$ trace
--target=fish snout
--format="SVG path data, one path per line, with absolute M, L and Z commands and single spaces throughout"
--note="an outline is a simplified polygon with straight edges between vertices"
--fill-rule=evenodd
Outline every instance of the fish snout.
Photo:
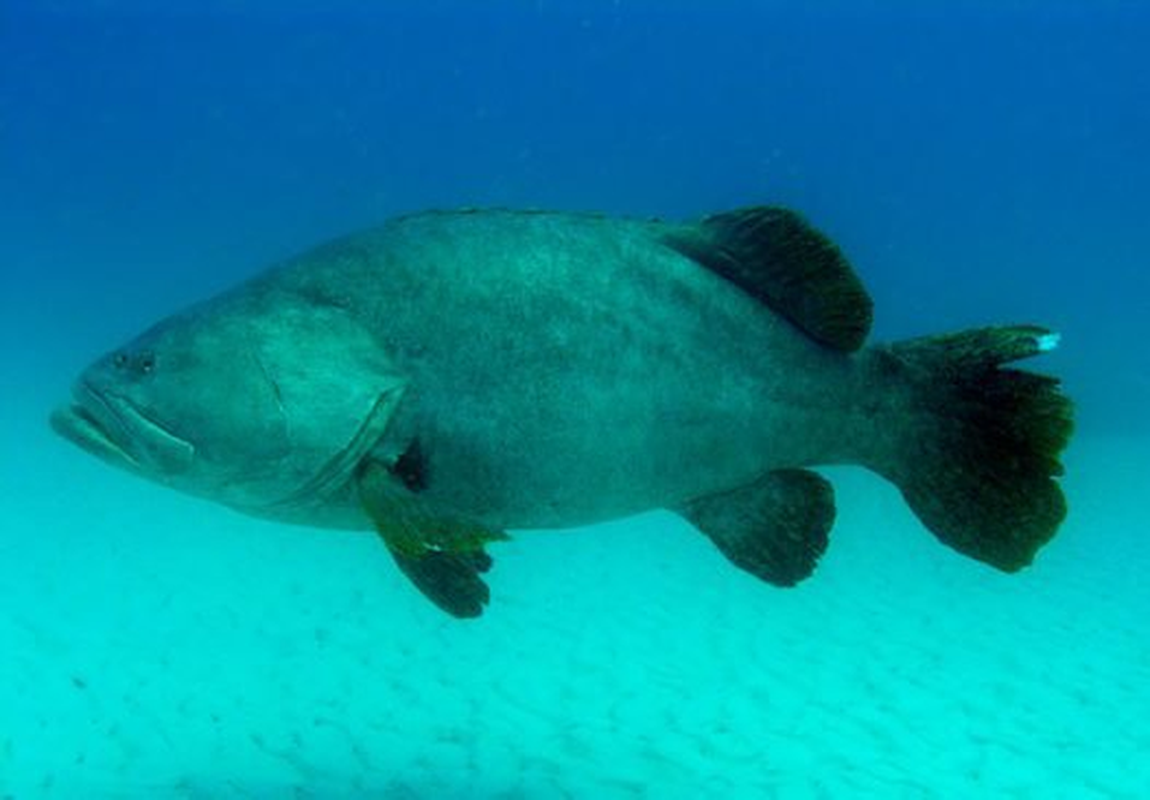
M 105 399 L 105 395 L 90 382 L 87 370 L 72 388 L 72 403 L 54 410 L 50 418 L 50 424 L 57 433 L 80 447 L 102 459 L 127 468 L 140 468 L 139 461 L 126 445 L 128 441 L 127 432 L 117 412 Z
M 50 417 L 50 423 L 59 434 L 104 460 L 133 471 L 146 473 L 154 477 L 181 473 L 190 467 L 195 454 L 195 446 L 176 434 L 126 394 L 103 388 L 100 379 L 107 369 L 117 370 L 123 368 L 115 363 L 114 355 L 90 367 L 73 387 L 73 401 L 70 405 L 56 409 Z

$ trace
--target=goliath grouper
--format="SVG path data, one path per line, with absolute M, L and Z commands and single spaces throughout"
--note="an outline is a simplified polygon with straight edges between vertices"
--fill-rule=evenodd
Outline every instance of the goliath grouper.
M 808 466 L 859 463 L 892 481 L 928 530 L 959 552 L 1011 573 L 1029 564 L 1066 515 L 1059 457 L 1071 434 L 1071 406 L 1054 379 L 1004 365 L 1054 348 L 1058 335 L 1031 325 L 996 327 L 864 347 L 872 319 L 872 301 L 837 247 L 791 210 L 756 206 L 681 224 L 574 214 L 495 210 L 421 213 L 320 246 L 158 324 L 86 368 L 75 386 L 73 403 L 52 416 L 56 431 L 116 466 L 259 517 L 322 527 L 376 530 L 405 576 L 434 603 L 456 617 L 480 616 L 489 599 L 487 546 L 512 529 L 578 526 L 659 507 L 676 511 L 701 531 L 732 564 L 771 584 L 789 586 L 810 575 L 824 550 L 835 514 L 831 486 Z

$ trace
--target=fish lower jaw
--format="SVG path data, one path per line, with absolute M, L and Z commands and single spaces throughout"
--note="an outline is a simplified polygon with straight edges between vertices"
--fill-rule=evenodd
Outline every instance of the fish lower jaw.
M 134 470 L 139 470 L 141 465 L 133 456 L 115 442 L 96 416 L 83 405 L 75 403 L 68 406 L 57 408 L 50 417 L 51 427 L 60 435 L 90 453 L 108 462 Z

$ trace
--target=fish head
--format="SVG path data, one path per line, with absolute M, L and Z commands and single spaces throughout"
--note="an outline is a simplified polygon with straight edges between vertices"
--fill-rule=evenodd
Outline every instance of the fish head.
M 243 480 L 254 464 L 273 464 L 288 447 L 284 418 L 275 400 L 274 386 L 262 373 L 253 343 L 241 335 L 235 314 L 201 313 L 195 309 L 167 319 L 104 355 L 84 369 L 73 387 L 71 403 L 54 411 L 52 426 L 67 438 L 110 464 L 184 490 L 215 495 L 231 481 Z
M 278 504 L 323 500 L 303 495 L 334 492 L 381 435 L 394 404 L 380 403 L 397 385 L 388 363 L 367 334 L 338 309 L 312 307 L 289 298 L 240 296 L 195 307 L 165 320 L 87 366 L 75 383 L 70 403 L 55 410 L 50 421 L 57 432 L 108 463 L 173 488 L 265 516 Z

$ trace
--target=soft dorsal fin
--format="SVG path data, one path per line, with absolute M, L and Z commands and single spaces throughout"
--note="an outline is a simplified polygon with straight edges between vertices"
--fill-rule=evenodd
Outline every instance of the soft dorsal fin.
M 713 215 L 688 228 L 678 230 L 668 237 L 668 244 L 731 282 L 792 322 L 821 344 L 843 351 L 860 349 L 870 331 L 873 302 L 837 245 L 794 212 L 781 207 L 757 206 Z

